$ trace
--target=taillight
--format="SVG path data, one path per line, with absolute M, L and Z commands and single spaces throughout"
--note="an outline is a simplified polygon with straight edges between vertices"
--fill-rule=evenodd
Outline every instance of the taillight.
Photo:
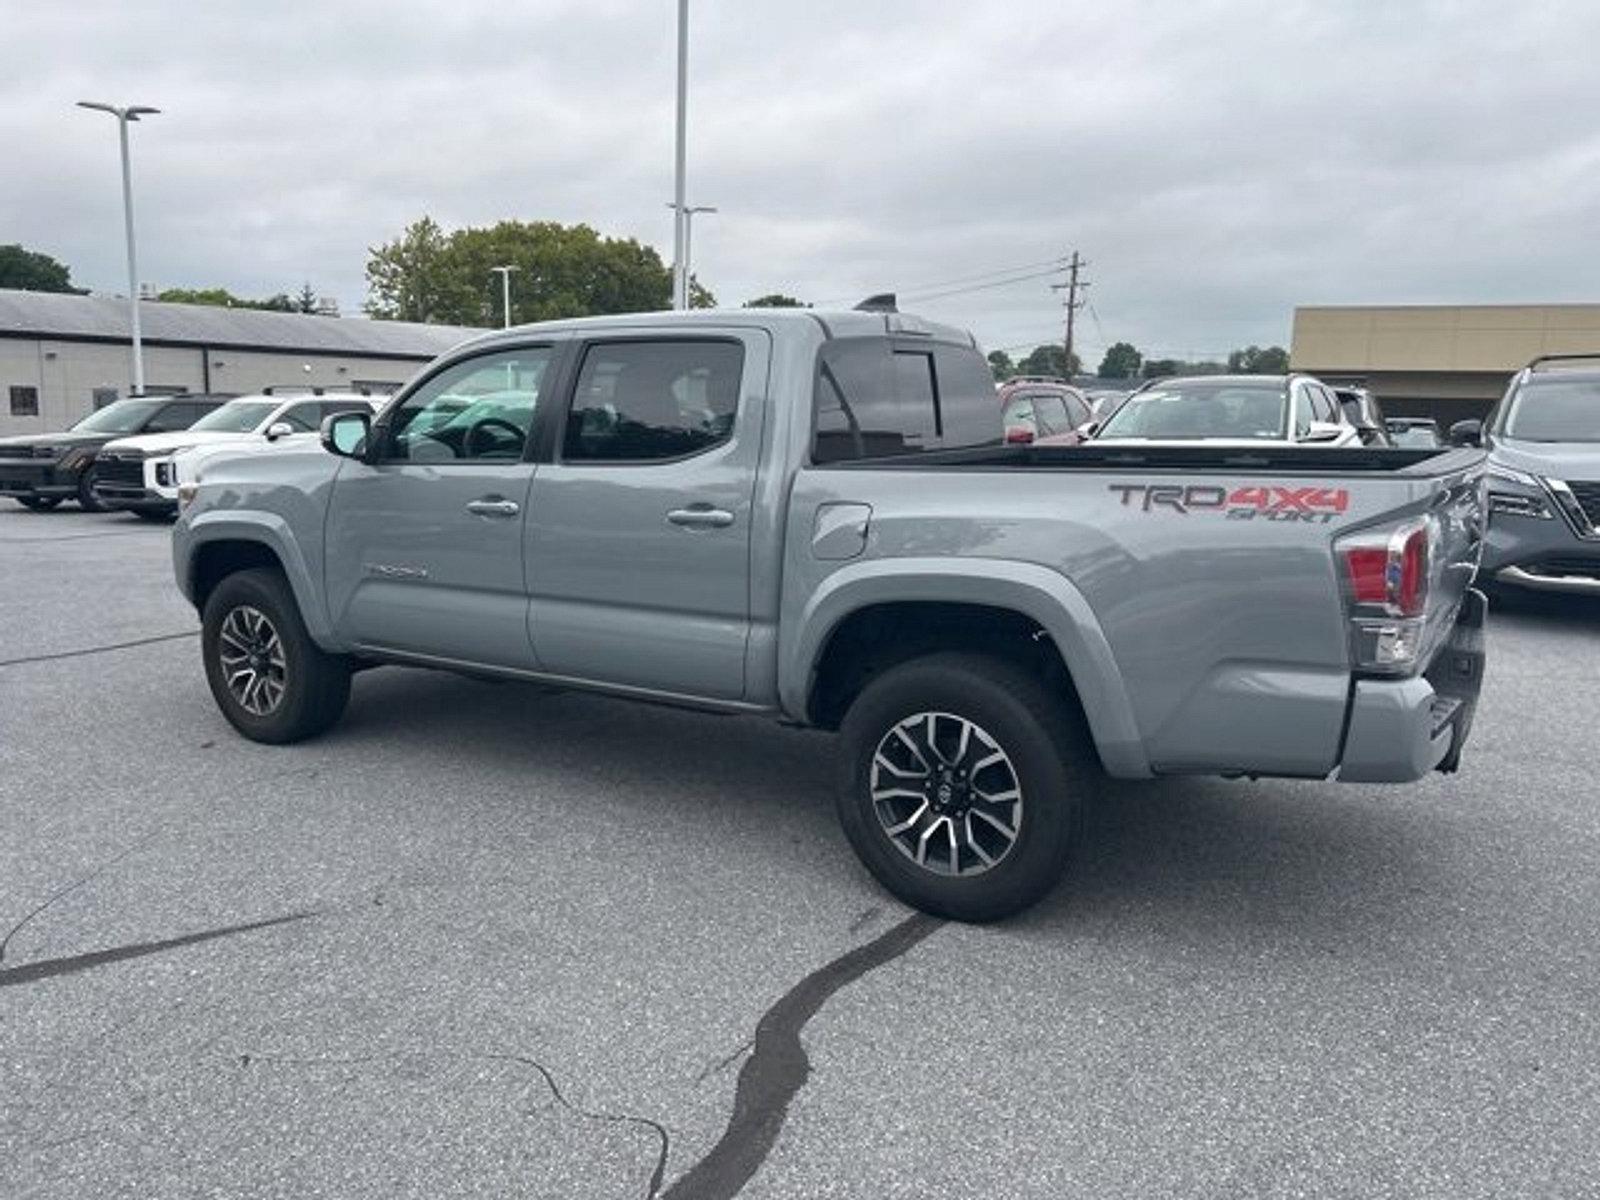
M 1352 652 L 1358 667 L 1401 673 L 1415 666 L 1422 642 L 1431 578 L 1431 548 L 1435 532 L 1431 519 L 1423 518 L 1390 528 L 1360 531 L 1339 539 L 1334 546 L 1343 570 L 1351 630 Z

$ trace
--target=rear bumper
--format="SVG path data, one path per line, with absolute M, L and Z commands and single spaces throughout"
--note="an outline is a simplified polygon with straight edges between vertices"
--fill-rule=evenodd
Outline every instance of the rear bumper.
M 1412 782 L 1434 770 L 1455 771 L 1471 729 L 1485 664 L 1484 627 L 1487 605 L 1481 592 L 1468 590 L 1454 630 L 1425 675 L 1404 680 L 1360 679 L 1355 683 L 1338 779 L 1347 782 Z

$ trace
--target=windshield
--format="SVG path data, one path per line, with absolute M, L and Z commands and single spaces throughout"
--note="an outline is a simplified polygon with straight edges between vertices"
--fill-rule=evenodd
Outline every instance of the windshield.
M 1285 395 L 1282 386 L 1194 381 L 1164 385 L 1133 395 L 1106 421 L 1098 436 L 1102 438 L 1132 437 L 1159 439 L 1283 439 L 1286 430 Z
M 189 428 L 196 431 L 237 432 L 251 432 L 279 406 L 280 401 L 232 401 L 209 413 Z
M 135 432 L 161 407 L 163 401 L 158 399 L 128 399 L 117 401 L 87 416 L 71 427 L 72 431 L 123 434 Z
M 1509 412 L 1503 432 L 1507 438 L 1548 442 L 1600 442 L 1600 378 L 1566 380 L 1548 379 L 1531 380 L 1521 388 Z

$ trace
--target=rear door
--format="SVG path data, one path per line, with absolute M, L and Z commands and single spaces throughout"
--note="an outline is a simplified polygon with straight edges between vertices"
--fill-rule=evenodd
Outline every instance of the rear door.
M 561 351 L 554 344 L 538 344 L 462 359 L 435 372 L 383 415 L 374 430 L 375 454 L 370 462 L 345 461 L 334 486 L 326 530 L 326 580 L 330 615 L 340 636 L 352 644 L 457 662 L 529 669 L 536 666 L 528 636 L 522 529 L 530 484 L 536 468 L 526 453 Z
M 694 334 L 637 332 L 589 340 L 575 350 L 575 386 L 553 446 L 553 462 L 540 467 L 531 489 L 526 537 L 531 634 L 538 660 L 547 672 L 622 686 L 718 699 L 740 699 L 745 691 L 744 664 L 750 624 L 750 547 L 752 507 L 765 411 L 771 338 L 761 330 L 701 327 Z

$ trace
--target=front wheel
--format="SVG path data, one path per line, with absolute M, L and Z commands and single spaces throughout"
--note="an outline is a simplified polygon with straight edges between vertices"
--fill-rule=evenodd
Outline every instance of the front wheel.
M 84 472 L 79 481 L 77 495 L 79 506 L 83 511 L 97 513 L 107 511 L 107 506 L 94 494 L 93 487 L 98 475 L 95 467 L 91 465 Z
M 16 498 L 19 504 L 30 511 L 38 512 L 51 511 L 61 503 L 60 497 L 44 496 L 25 496 Z
M 308 634 L 289 586 L 279 571 L 256 568 L 230 575 L 217 585 L 205 604 L 202 625 L 202 649 L 208 683 L 218 707 L 239 732 L 254 741 L 276 744 L 305 740 L 327 730 L 340 718 L 348 700 L 351 673 L 348 660 L 323 652 Z
M 979 655 L 950 653 L 920 658 L 891 669 L 867 685 L 842 722 L 837 808 L 847 839 L 880 883 L 903 901 L 929 913 L 965 921 L 989 921 L 1011 915 L 1037 902 L 1054 886 L 1064 869 L 1079 826 L 1079 812 L 1099 781 L 1093 749 L 1077 715 L 1033 674 L 1009 662 Z

